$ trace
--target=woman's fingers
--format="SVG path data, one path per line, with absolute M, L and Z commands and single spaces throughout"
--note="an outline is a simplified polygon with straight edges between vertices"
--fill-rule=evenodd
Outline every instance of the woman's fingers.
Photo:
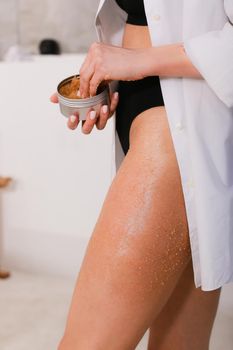
M 91 59 L 91 55 L 90 51 L 92 50 L 89 50 L 85 60 L 80 68 L 80 86 L 79 88 L 82 99 L 83 98 L 89 97 L 90 93 L 90 89 L 89 84 L 94 72 L 94 63 Z
M 99 85 L 103 80 L 107 80 L 108 77 L 104 77 L 102 76 L 100 71 L 99 71 L 94 74 L 93 75 L 89 82 L 89 86 L 90 96 L 95 96 L 97 91 L 97 89 Z
M 87 119 L 84 121 L 82 121 L 82 132 L 85 134 L 89 134 L 92 130 L 95 124 L 98 117 L 97 113 L 95 113 L 97 112 L 93 110 L 91 111 L 87 114 Z
M 119 96 L 118 92 L 116 92 L 111 95 L 110 100 L 111 100 L 110 107 L 107 105 L 103 105 L 100 110 L 99 115 L 94 110 L 90 111 L 87 115 L 87 119 L 84 121 L 82 121 L 82 132 L 85 134 L 89 134 L 92 130 L 95 124 L 97 129 L 100 130 L 104 129 L 106 125 L 108 118 L 114 113 L 117 106 L 119 100 Z M 71 115 L 67 121 L 67 125 L 69 129 L 74 130 L 76 129 L 78 125 L 80 120 L 78 115 Z M 58 103 L 58 98 L 57 93 L 55 93 L 50 97 L 50 101 L 54 103 Z
M 110 79 L 106 75 L 105 66 L 103 63 L 103 49 L 100 43 L 94 42 L 90 47 L 87 55 L 85 60 L 80 69 L 80 91 L 82 97 L 94 96 L 100 83 L 104 80 Z
M 110 112 L 112 115 L 115 112 L 117 105 L 119 101 L 119 94 L 117 91 L 113 93 L 111 97 Z
M 54 103 L 58 103 L 58 98 L 57 93 L 54 93 L 52 96 L 51 94 L 50 101 Z
M 82 74 L 80 70 L 80 87 L 79 90 L 82 98 L 86 98 L 90 96 L 91 92 L 90 91 L 90 81 L 92 78 L 93 73 L 93 69 L 90 67 L 86 69 L 84 73 L 83 72 Z M 93 93 L 92 97 L 94 95 Z
M 97 121 L 96 122 L 96 128 L 99 130 L 101 130 L 105 128 L 107 121 L 109 117 L 109 109 L 108 105 L 103 105 L 101 108 L 99 117 Z
M 67 123 L 68 128 L 72 130 L 76 129 L 79 123 L 79 119 L 78 115 L 71 115 L 68 120 Z
M 73 130 L 77 128 L 79 122 L 79 118 L 78 115 L 74 115 L 70 116 L 67 122 L 67 125 L 69 129 Z M 54 93 L 52 96 L 51 94 L 50 101 L 54 103 L 58 103 L 58 98 L 57 93 Z
M 100 130 L 104 129 L 106 125 L 108 118 L 112 116 L 112 115 L 115 111 L 119 100 L 119 94 L 120 93 L 116 92 L 112 94 L 111 99 L 110 107 L 109 109 L 108 105 L 103 105 L 100 112 L 100 115 L 96 123 L 96 128 Z

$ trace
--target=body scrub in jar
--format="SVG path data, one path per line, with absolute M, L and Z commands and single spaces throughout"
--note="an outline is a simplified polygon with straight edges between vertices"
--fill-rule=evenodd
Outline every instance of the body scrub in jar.
M 60 82 L 57 88 L 57 92 L 59 103 L 61 113 L 65 116 L 68 117 L 72 115 L 79 115 L 79 120 L 86 120 L 86 116 L 89 111 L 94 110 L 99 114 L 101 108 L 104 104 L 110 106 L 109 88 L 108 84 L 101 83 L 98 88 L 96 95 L 91 97 L 85 98 L 81 98 L 79 93 L 80 79 L 78 74 L 73 76 L 69 77 Z

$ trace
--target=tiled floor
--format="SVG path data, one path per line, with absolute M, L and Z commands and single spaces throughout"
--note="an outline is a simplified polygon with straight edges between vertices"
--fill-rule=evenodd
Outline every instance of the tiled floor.
M 14 271 L 10 279 L 4 280 L 0 280 L 0 350 L 56 350 L 58 342 L 64 329 L 65 319 L 73 289 L 74 281 L 65 279 L 42 275 L 35 275 Z M 210 350 L 233 350 L 233 284 L 229 284 L 223 288 L 219 307 L 212 334 Z M 147 331 L 136 350 L 146 350 L 148 334 Z

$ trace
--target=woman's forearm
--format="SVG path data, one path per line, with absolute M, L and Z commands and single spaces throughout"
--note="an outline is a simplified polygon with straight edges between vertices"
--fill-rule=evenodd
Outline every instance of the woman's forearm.
M 88 95 L 94 96 L 101 81 L 124 80 L 122 81 L 133 80 L 138 80 L 148 76 L 153 76 L 158 75 L 162 77 L 179 77 L 202 78 L 201 73 L 197 70 L 188 57 L 183 47 L 182 43 L 171 44 L 155 47 L 132 49 L 116 46 L 98 42 L 94 42 L 91 46 L 85 59 L 80 69 L 80 93 L 83 98 L 90 96 Z
M 175 43 L 177 44 L 172 44 L 149 48 L 144 50 L 145 60 L 144 59 L 145 65 L 144 69 L 147 76 L 160 75 L 158 76 L 178 77 L 203 78 L 199 71 L 195 67 L 190 60 L 185 51 L 182 43 Z

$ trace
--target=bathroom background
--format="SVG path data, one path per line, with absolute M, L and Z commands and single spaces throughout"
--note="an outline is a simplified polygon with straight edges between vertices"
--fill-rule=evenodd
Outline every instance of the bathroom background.
M 65 118 L 60 113 L 57 105 L 50 103 L 49 98 L 60 80 L 77 72 L 92 41 L 96 39 L 93 23 L 99 0 L 0 0 L 0 180 L 9 176 L 13 180 L 5 187 L 0 187 L 0 276 L 10 277 L 0 279 L 0 350 L 7 350 L 55 350 L 64 330 L 65 322 L 74 285 L 86 248 L 107 191 L 111 182 L 111 151 L 113 136 L 113 125 L 111 117 L 103 131 L 95 129 L 88 135 L 81 134 L 80 127 L 74 132 L 67 129 Z M 232 350 L 233 346 L 233 284 L 224 286 L 211 340 L 210 350 Z M 61 55 L 47 54 L 39 55 L 39 41 L 47 38 L 58 40 L 61 50 Z M 147 331 L 136 350 L 145 350 L 148 336 Z
M 32 53 L 38 53 L 38 42 L 44 38 L 51 37 L 58 40 L 61 45 L 62 52 L 67 53 L 77 53 L 85 51 L 90 44 L 95 38 L 95 34 L 93 26 L 93 22 L 96 9 L 98 5 L 98 0 L 86 0 L 86 1 L 72 0 L 0 0 L 0 57 L 2 57 L 8 48 L 12 45 L 19 44 Z

